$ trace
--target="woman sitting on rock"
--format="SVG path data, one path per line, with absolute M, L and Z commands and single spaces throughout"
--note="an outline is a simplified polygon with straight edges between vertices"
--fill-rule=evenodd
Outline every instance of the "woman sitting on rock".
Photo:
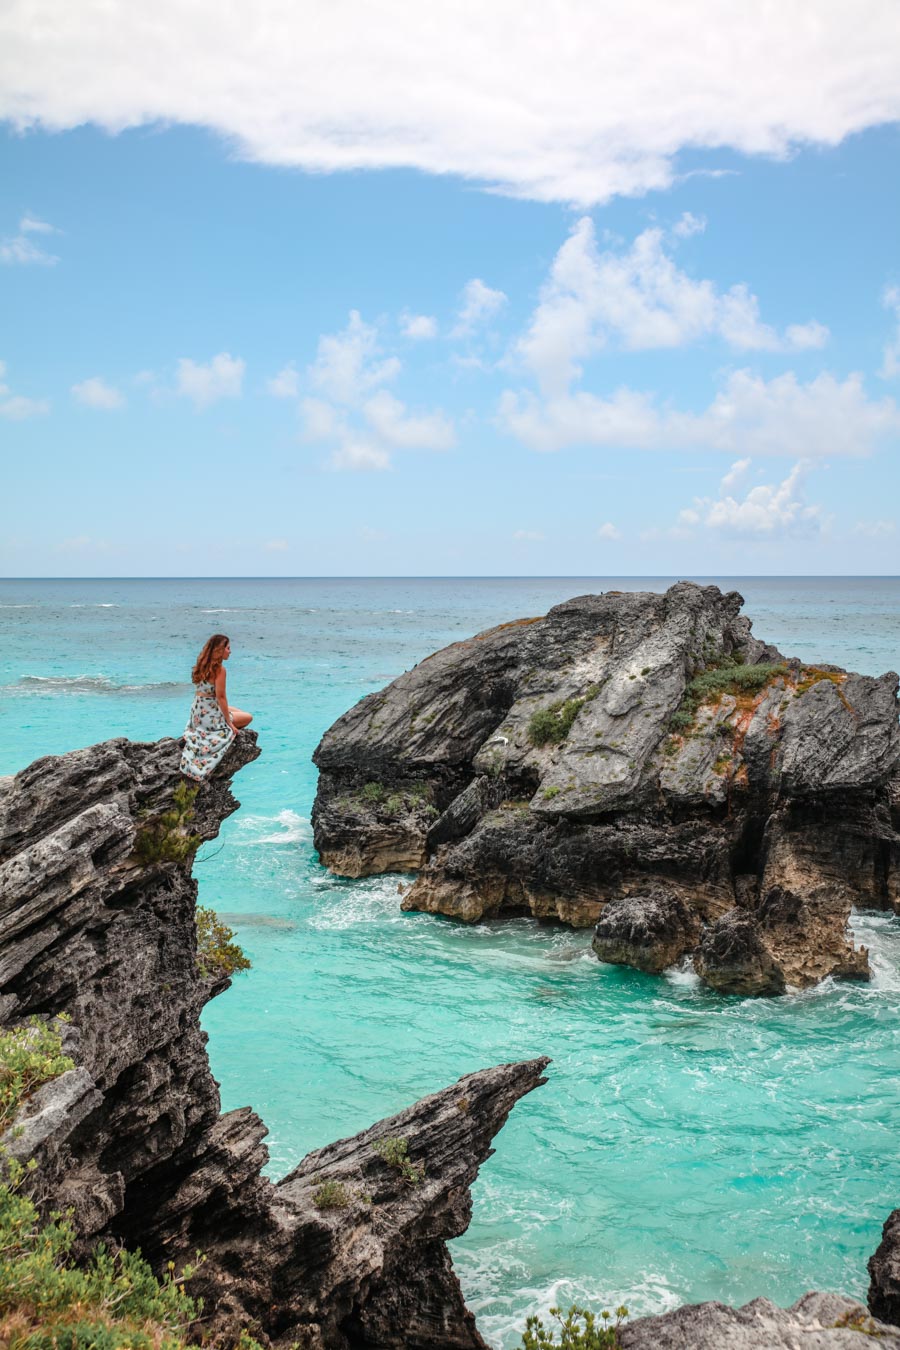
M 250 714 L 228 704 L 226 696 L 226 677 L 224 665 L 231 653 L 229 637 L 215 633 L 205 643 L 193 669 L 192 678 L 196 691 L 188 723 L 184 735 L 185 744 L 180 767 L 182 774 L 196 781 L 206 779 L 220 762 L 238 731 L 248 726 L 252 719 Z

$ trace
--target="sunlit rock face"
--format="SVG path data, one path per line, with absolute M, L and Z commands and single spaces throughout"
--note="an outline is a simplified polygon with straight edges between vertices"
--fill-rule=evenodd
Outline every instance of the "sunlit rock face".
M 613 592 L 570 599 L 539 619 L 516 620 L 439 651 L 381 691 L 365 697 L 326 732 L 314 756 L 321 773 L 313 817 L 316 845 L 323 863 L 341 875 L 416 871 L 402 906 L 474 922 L 501 914 L 523 913 L 580 927 L 596 926 L 610 902 L 664 894 L 690 912 L 672 956 L 696 950 L 696 969 L 711 986 L 729 993 L 773 994 L 833 977 L 867 978 L 867 953 L 853 948 L 846 928 L 851 906 L 900 907 L 900 786 L 897 675 L 870 678 L 827 666 L 806 667 L 754 638 L 739 594 L 681 582 L 664 594 Z M 627 948 L 609 945 L 609 917 L 596 934 L 600 958 L 627 960 Z M 632 964 L 654 970 L 666 953 L 642 954 L 637 941 Z

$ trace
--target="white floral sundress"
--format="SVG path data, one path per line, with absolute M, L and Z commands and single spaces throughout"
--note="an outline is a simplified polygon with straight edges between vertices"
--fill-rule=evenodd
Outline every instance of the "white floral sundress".
M 197 781 L 207 778 L 219 764 L 236 735 L 227 724 L 217 702 L 213 684 L 209 682 L 198 682 L 187 726 L 184 733 L 185 743 L 180 766 L 181 773 Z

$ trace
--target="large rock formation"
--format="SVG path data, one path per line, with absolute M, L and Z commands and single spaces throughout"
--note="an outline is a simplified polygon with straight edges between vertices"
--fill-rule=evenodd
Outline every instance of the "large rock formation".
M 223 819 L 238 807 L 230 791 L 230 775 L 258 756 L 254 733 L 241 733 L 220 769 L 186 809 L 172 811 L 181 746 L 171 739 L 143 746 L 120 739 L 35 763 L 14 778 L 0 779 L 0 1018 L 8 1024 L 36 1016 L 70 1015 L 64 1045 L 77 1066 L 35 1092 L 2 1142 L 10 1152 L 39 1162 L 28 1183 L 48 1208 L 71 1209 L 82 1249 L 101 1239 L 139 1247 L 156 1266 L 207 1255 L 191 1290 L 205 1299 L 204 1331 L 252 1324 L 255 1334 L 277 1345 L 314 1347 L 483 1347 L 465 1304 L 444 1242 L 466 1230 L 470 1215 L 470 1186 L 515 1101 L 541 1083 L 546 1060 L 500 1066 L 471 1076 L 358 1135 L 313 1153 L 276 1186 L 263 1177 L 265 1127 L 248 1107 L 222 1115 L 198 1017 L 205 1002 L 228 986 L 228 980 L 202 977 L 196 963 L 195 884 L 189 873 L 195 844 L 215 837 Z
M 873 1318 L 864 1306 L 841 1295 L 809 1292 L 788 1309 L 780 1308 L 764 1298 L 758 1298 L 738 1309 L 714 1302 L 685 1306 L 663 1315 L 641 1318 L 625 1326 L 620 1333 L 622 1350 L 862 1350 L 874 1342 L 884 1350 L 900 1350 L 900 1329 Z
M 326 732 L 314 756 L 321 775 L 312 821 L 322 863 L 341 875 L 417 870 L 403 906 L 473 921 L 503 913 L 523 913 L 580 926 L 596 925 L 607 903 L 664 891 L 691 910 L 700 942 L 696 965 L 706 982 L 723 992 L 770 993 L 835 977 L 867 978 L 867 953 L 853 948 L 846 928 L 851 905 L 900 908 L 900 747 L 896 674 L 871 679 L 830 666 L 804 667 L 754 638 L 738 594 L 681 582 L 664 594 L 615 592 L 572 599 L 538 619 L 514 621 L 444 649 L 351 709 Z

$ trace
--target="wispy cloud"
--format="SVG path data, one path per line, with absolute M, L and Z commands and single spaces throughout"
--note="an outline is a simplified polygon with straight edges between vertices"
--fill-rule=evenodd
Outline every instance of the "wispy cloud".
M 0 416 L 11 421 L 21 421 L 47 414 L 51 408 L 47 399 L 34 399 L 13 393 L 6 381 L 6 361 L 0 361 Z
M 900 287 L 890 286 L 884 291 L 883 302 L 886 308 L 891 311 L 896 321 L 895 331 L 884 347 L 883 360 L 879 373 L 883 379 L 893 379 L 900 376 Z
M 506 304 L 507 298 L 504 292 L 486 285 L 480 278 L 472 278 L 464 287 L 455 323 L 450 334 L 453 339 L 470 335 L 487 322 Z
M 266 383 L 267 392 L 274 397 L 283 398 L 296 398 L 299 393 L 299 374 L 293 364 L 289 363 L 285 366 L 274 376 L 268 379 Z
M 126 401 L 124 395 L 115 387 L 109 384 L 101 377 L 96 376 L 72 385 L 71 392 L 75 400 L 83 405 L 94 409 L 108 411 L 120 409 L 125 406 Z
M 438 325 L 436 317 L 425 315 L 415 315 L 406 313 L 401 316 L 401 332 L 406 338 L 416 341 L 434 339 L 438 333 Z
M 0 262 L 9 265 L 33 265 L 52 266 L 60 261 L 59 257 L 44 249 L 34 236 L 44 236 L 61 232 L 53 226 L 26 213 L 20 220 L 17 234 L 0 238 Z

